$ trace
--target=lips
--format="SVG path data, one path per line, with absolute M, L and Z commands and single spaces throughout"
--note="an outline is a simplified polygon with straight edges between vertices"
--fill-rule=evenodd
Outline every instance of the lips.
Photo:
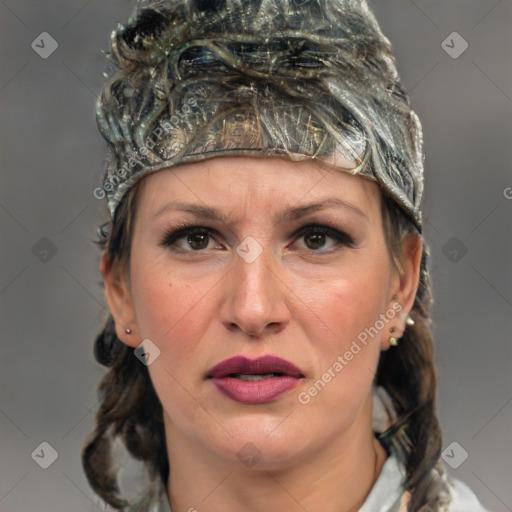
M 207 378 L 211 380 L 221 394 L 231 399 L 244 404 L 251 405 L 262 404 L 276 400 L 297 386 L 304 376 L 299 368 L 290 362 L 278 357 L 268 355 L 252 360 L 242 356 L 237 356 L 223 361 L 212 368 L 207 374 Z
M 221 378 L 236 374 L 247 375 L 264 375 L 273 373 L 296 378 L 304 377 L 299 368 L 294 365 L 290 362 L 278 357 L 268 355 L 252 360 L 242 356 L 236 356 L 221 362 L 212 368 L 208 373 L 208 377 L 212 377 Z

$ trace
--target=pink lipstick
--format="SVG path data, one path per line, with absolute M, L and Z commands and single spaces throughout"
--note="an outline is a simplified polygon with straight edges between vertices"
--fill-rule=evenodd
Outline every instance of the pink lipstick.
M 290 362 L 276 356 L 266 355 L 253 360 L 240 356 L 230 358 L 214 366 L 208 373 L 207 378 L 211 379 L 221 393 L 231 399 L 244 404 L 253 405 L 267 403 L 277 399 L 296 387 L 304 376 L 299 368 Z

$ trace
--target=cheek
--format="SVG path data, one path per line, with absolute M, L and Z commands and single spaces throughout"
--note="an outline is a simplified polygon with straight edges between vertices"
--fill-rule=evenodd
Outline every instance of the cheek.
M 323 335 L 328 334 L 324 339 L 323 345 L 327 349 L 343 350 L 361 332 L 374 325 L 387 306 L 389 290 L 389 267 L 377 261 L 369 261 L 364 258 L 359 258 L 350 265 L 339 269 L 338 278 L 316 283 L 313 287 L 303 284 L 298 289 L 307 290 L 308 296 L 305 303 L 313 306 L 316 319 L 310 327 L 310 339 L 318 338 L 319 334 Z
M 142 264 L 137 268 L 145 270 L 133 272 L 132 285 L 136 318 L 141 337 L 150 339 L 161 349 L 161 354 L 167 365 L 173 366 L 173 361 L 182 360 L 193 353 L 195 346 L 195 340 L 200 340 L 210 320 L 205 308 L 207 301 L 204 291 L 210 288 L 206 282 L 203 286 L 194 286 L 167 269 L 163 269 L 156 265 L 151 266 Z
M 309 324 L 307 336 L 314 346 L 314 355 L 317 359 L 317 372 L 311 381 L 308 393 L 312 398 L 309 406 L 335 409 L 342 406 L 347 418 L 353 418 L 371 387 L 381 352 L 381 340 L 386 334 L 391 324 L 382 325 L 380 315 L 386 312 L 389 289 L 389 267 L 384 263 L 361 258 L 341 272 L 342 277 L 310 288 L 309 304 L 314 304 L 316 321 Z
M 175 274 L 157 268 L 141 265 L 145 272 L 134 272 L 132 283 L 137 322 L 141 337 L 150 339 L 160 348 L 160 356 L 148 368 L 153 385 L 164 410 L 173 420 L 184 429 L 188 429 L 191 422 L 198 424 L 204 421 L 204 412 L 199 405 L 197 400 L 191 396 L 196 394 L 190 380 L 191 376 L 190 369 L 198 369 L 198 342 L 202 339 L 211 319 L 206 308 L 208 297 L 204 293 L 214 285 L 194 286 Z M 198 378 L 194 374 L 194 386 Z

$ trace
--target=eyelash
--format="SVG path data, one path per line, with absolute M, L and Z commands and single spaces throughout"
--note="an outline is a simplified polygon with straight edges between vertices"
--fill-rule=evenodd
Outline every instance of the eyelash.
M 344 246 L 352 249 L 355 245 L 353 238 L 347 234 L 338 230 L 333 226 L 318 224 L 308 224 L 299 229 L 294 235 L 294 237 L 301 237 L 308 233 L 319 234 L 325 234 L 337 242 L 335 246 Z M 194 233 L 206 234 L 210 236 L 216 231 L 199 224 L 183 222 L 179 224 L 165 234 L 161 243 L 162 246 L 167 247 L 171 246 L 178 240 L 186 235 Z M 188 250 L 177 248 L 178 251 L 199 253 L 205 250 Z M 317 253 L 322 252 L 321 248 L 317 250 L 311 249 L 312 252 Z

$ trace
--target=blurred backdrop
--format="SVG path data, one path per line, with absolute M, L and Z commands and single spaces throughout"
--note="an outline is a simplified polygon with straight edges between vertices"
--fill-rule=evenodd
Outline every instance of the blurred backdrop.
M 134 6 L 133 0 L 49 0 L 43 2 L 4 0 L 0 2 L 0 145 L 0 228 L 3 242 L 0 246 L 0 446 L 0 512 L 91 512 L 100 509 L 82 471 L 79 454 L 85 438 L 91 430 L 98 405 L 96 387 L 105 370 L 93 360 L 92 342 L 107 313 L 100 282 L 98 249 L 94 244 L 97 226 L 108 219 L 105 201 L 94 198 L 93 191 L 100 183 L 106 146 L 96 129 L 93 107 L 109 63 L 100 50 L 108 50 L 110 32 L 118 22 L 125 23 Z M 487 508 L 496 512 L 512 511 L 512 340 L 512 139 L 512 2 L 508 0 L 374 0 L 370 1 L 383 30 L 393 44 L 402 81 L 423 124 L 426 156 L 425 233 L 432 252 L 431 265 L 435 299 L 436 356 L 439 372 L 439 413 L 444 433 L 444 457 L 450 473 L 468 484 Z

